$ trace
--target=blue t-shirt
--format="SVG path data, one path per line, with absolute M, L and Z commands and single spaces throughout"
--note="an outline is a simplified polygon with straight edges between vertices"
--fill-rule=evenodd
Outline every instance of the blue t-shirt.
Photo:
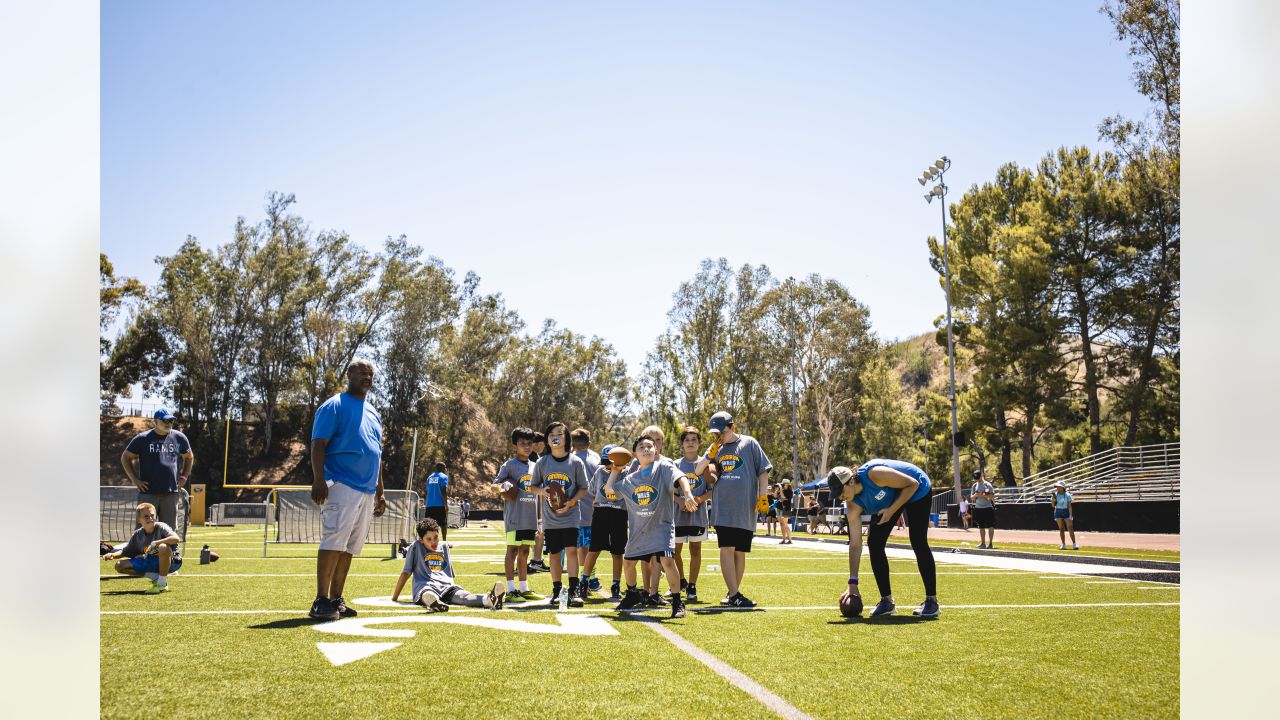
M 931 481 L 923 470 L 907 462 L 884 459 L 873 459 L 860 466 L 855 473 L 863 489 L 854 499 L 864 512 L 873 515 L 893 504 L 901 490 L 896 488 L 885 488 L 877 485 L 870 480 L 868 472 L 872 467 L 884 466 L 910 476 L 919 482 L 919 486 L 906 502 L 911 502 L 930 495 Z
M 1055 493 L 1053 497 L 1055 509 L 1062 510 L 1068 510 L 1072 499 L 1072 496 L 1068 493 Z
M 366 494 L 373 494 L 376 490 L 379 475 L 382 446 L 382 427 L 380 417 L 372 404 L 346 393 L 341 393 L 324 402 L 316 411 L 311 438 L 328 440 L 324 468 L 325 478 L 345 485 Z
M 191 451 L 190 442 L 181 431 L 173 430 L 162 436 L 154 430 L 136 435 L 127 446 L 126 450 L 139 456 L 139 470 L 141 479 L 148 487 L 147 493 L 171 493 L 178 491 L 178 482 L 179 456 Z
M 426 480 L 426 507 L 441 507 L 446 505 L 442 491 L 447 491 L 449 482 L 448 476 L 440 472 L 435 472 L 428 476 Z

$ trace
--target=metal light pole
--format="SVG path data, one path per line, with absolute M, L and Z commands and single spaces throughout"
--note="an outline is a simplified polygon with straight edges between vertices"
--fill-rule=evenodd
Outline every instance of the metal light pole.
M 949 169 L 951 162 L 945 155 L 924 171 L 918 181 L 921 186 L 936 178 L 939 182 L 924 197 L 929 204 L 935 196 L 940 198 L 941 202 L 944 254 L 944 267 L 947 313 L 947 333 L 950 379 L 950 392 L 953 480 L 953 492 L 957 505 L 961 502 L 963 497 L 959 463 L 959 451 L 961 442 L 958 429 L 954 350 L 952 327 L 951 288 L 949 269 L 949 251 L 946 228 L 946 204 L 945 199 L 947 188 L 941 177 Z

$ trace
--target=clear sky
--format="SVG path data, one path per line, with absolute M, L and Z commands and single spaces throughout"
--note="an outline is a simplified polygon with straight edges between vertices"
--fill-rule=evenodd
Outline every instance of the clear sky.
M 928 266 L 926 238 L 941 231 L 939 204 L 926 205 L 915 177 L 940 154 L 951 157 L 951 201 L 1010 161 L 1029 166 L 1060 145 L 1098 146 L 1096 124 L 1112 113 L 1143 117 L 1147 104 L 1132 86 L 1130 60 L 1095 0 L 1066 2 L 580 2 L 172 3 L 154 1 L 102 3 L 102 247 L 121 273 L 154 282 L 156 255 L 172 254 L 188 234 L 210 247 L 229 240 L 236 216 L 259 220 L 267 191 L 296 193 L 296 210 L 316 229 L 340 229 L 372 248 L 401 233 L 462 275 L 472 269 L 537 331 L 545 317 L 613 344 L 635 374 L 666 320 L 672 293 L 707 256 L 769 266 L 777 277 L 817 273 L 841 280 L 870 310 L 874 330 L 884 339 L 924 333 L 946 308 L 937 277 Z M 552 278 L 545 262 L 554 251 L 574 279 Z

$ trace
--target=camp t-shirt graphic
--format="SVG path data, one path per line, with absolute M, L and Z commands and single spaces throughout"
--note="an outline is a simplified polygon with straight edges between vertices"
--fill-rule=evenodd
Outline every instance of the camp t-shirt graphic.
M 642 508 L 647 508 L 654 500 L 656 496 L 656 489 L 648 483 L 637 485 L 632 492 L 632 498 L 635 503 Z
M 677 464 L 678 469 L 684 474 L 689 485 L 691 497 L 698 498 L 704 496 L 711 488 L 701 476 L 692 473 L 696 466 L 697 460 L 691 461 L 681 458 Z M 681 507 L 677 506 L 675 522 L 677 527 L 699 527 L 706 528 L 709 522 L 707 504 L 700 504 L 691 512 L 686 511 Z

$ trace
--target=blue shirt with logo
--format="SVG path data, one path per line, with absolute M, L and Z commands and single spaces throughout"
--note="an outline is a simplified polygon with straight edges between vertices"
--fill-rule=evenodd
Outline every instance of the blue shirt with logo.
M 426 480 L 426 507 L 442 507 L 446 505 L 443 491 L 447 491 L 449 482 L 448 476 L 441 472 L 433 472 Z
M 366 494 L 373 494 L 376 490 L 379 475 L 382 446 L 382 424 L 376 409 L 369 403 L 346 393 L 341 393 L 330 398 L 317 409 L 313 425 L 312 438 L 327 440 L 324 468 L 325 479 L 340 483 Z
M 136 435 L 127 446 L 126 450 L 139 456 L 139 466 L 140 478 L 148 487 L 147 493 L 171 493 L 178 491 L 178 482 L 179 456 L 191 451 L 190 442 L 182 432 L 172 430 L 163 436 L 153 430 Z
M 860 466 L 856 472 L 857 478 L 863 489 L 853 500 L 867 513 L 873 515 L 893 504 L 901 490 L 897 488 L 886 488 L 877 485 L 869 479 L 869 469 L 878 466 L 884 466 L 907 475 L 917 480 L 921 484 L 906 502 L 911 502 L 929 496 L 931 489 L 931 481 L 923 470 L 909 463 L 903 461 L 883 459 L 873 459 Z

